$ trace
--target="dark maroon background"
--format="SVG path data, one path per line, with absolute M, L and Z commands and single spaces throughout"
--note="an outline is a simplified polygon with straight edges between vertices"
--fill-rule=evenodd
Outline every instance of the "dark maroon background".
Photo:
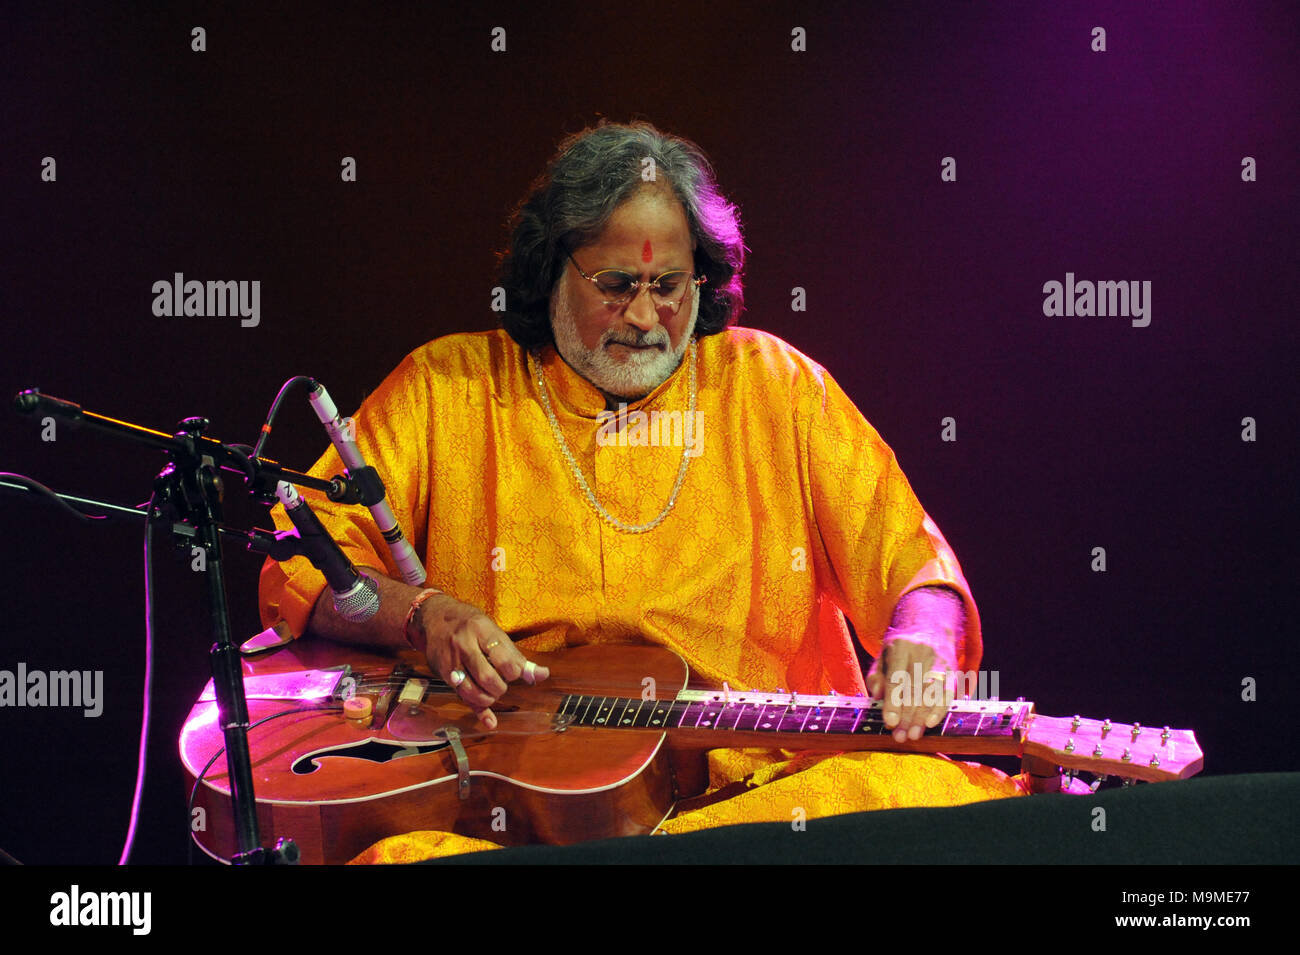
M 2 393 L 35 386 L 100 412 L 166 429 L 189 414 L 210 416 L 216 437 L 251 442 L 280 383 L 294 372 L 320 377 L 346 413 L 410 350 L 433 336 L 495 326 L 488 302 L 504 220 L 562 136 L 599 118 L 645 118 L 702 144 L 742 212 L 750 254 L 744 323 L 777 334 L 825 365 L 892 445 L 919 495 L 957 550 L 984 616 L 987 668 L 1000 670 L 1002 693 L 1033 698 L 1042 710 L 1196 728 L 1210 773 L 1297 769 L 1295 729 L 1282 704 L 1295 676 L 1297 180 L 1297 15 L 1292 2 L 1252 3 L 936 3 L 773 5 L 552 3 L 526 13 L 487 4 L 409 6 L 420 13 L 232 13 L 228 4 L 178 4 L 166 14 L 43 5 L 0 30 Z M 26 862 L 113 862 L 124 834 L 133 781 L 143 665 L 141 529 L 127 523 L 88 528 L 20 495 L 0 494 L 4 607 L 0 668 L 105 670 L 105 714 L 93 721 L 76 711 L 0 709 L 0 846 Z M 202 582 L 179 556 L 159 547 L 157 699 L 139 861 L 182 859 L 186 819 L 175 743 L 181 721 L 208 675 Z M 145 498 L 162 457 L 66 428 L 45 444 L 34 421 L 0 411 L 0 465 L 62 489 L 134 504 Z M 153 317 L 151 284 L 179 270 L 189 278 L 262 281 L 261 327 L 242 329 L 237 319 Z M 1042 284 L 1070 271 L 1080 279 L 1152 281 L 1152 320 L 1044 317 Z M 288 407 L 268 451 L 303 469 L 324 449 L 324 435 L 300 397 Z M 237 636 L 255 632 L 257 559 L 231 551 L 229 585 Z M 236 500 L 230 523 L 269 525 L 266 515 Z M 359 182 L 340 182 L 341 157 L 356 156 Z M 807 28 L 808 53 L 790 52 L 791 27 Z M 190 52 L 189 29 L 206 27 L 208 52 Z M 508 53 L 489 51 L 492 27 L 507 28 Z M 58 183 L 40 182 L 40 160 L 57 158 Z M 939 181 L 942 157 L 956 157 L 958 182 Z M 1090 52 L 1092 27 L 1106 27 L 1108 52 Z M 1258 182 L 1241 182 L 1241 157 L 1258 160 Z M 807 288 L 808 311 L 790 311 L 791 287 Z M 1090 571 L 1092 547 L 1106 547 L 1108 572 Z M 944 416 L 957 418 L 957 443 L 939 440 Z M 1240 440 L 1242 417 L 1258 420 L 1258 441 Z M 1242 678 L 1258 680 L 1258 702 L 1241 701 Z

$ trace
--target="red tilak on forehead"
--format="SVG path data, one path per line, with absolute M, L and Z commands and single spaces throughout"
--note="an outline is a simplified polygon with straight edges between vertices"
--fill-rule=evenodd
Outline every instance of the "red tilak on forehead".
M 641 256 L 643 262 L 648 263 L 653 260 L 653 253 L 650 240 L 647 239 L 644 244 Z

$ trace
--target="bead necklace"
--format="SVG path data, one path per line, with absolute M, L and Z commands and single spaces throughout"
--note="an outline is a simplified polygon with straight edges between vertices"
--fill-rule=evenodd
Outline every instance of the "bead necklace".
M 644 533 L 654 529 L 666 518 L 674 506 L 686 475 L 689 464 L 689 446 L 684 440 L 682 460 L 675 483 L 666 506 L 654 520 L 642 525 L 630 525 L 618 519 L 601 505 L 584 476 L 569 447 L 550 403 L 541 363 L 538 359 L 536 363 L 537 379 L 541 399 L 552 430 L 563 454 L 588 502 L 600 517 L 617 530 L 626 533 Z M 689 403 L 688 418 L 683 427 L 694 426 L 697 399 L 696 346 L 693 339 L 688 347 Z

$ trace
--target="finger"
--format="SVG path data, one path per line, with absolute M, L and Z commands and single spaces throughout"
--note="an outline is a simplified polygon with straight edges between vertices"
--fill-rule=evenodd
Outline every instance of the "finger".
M 468 672 L 478 686 L 490 696 L 489 703 L 505 694 L 507 687 L 506 682 L 484 655 L 480 648 L 474 628 L 468 627 L 458 632 L 453 638 L 453 644 L 458 652 L 460 668 Z
M 911 671 L 904 670 L 905 677 L 900 680 L 893 700 L 896 716 L 893 735 L 896 742 L 919 739 L 925 729 L 926 709 L 923 703 L 924 684 L 918 685 Z
M 497 718 L 491 709 L 484 709 L 476 713 L 478 719 L 487 729 L 496 729 L 498 725 Z
M 926 727 L 931 728 L 939 725 L 945 718 L 955 699 L 956 693 L 956 674 L 949 670 L 937 675 L 937 679 L 942 681 L 942 697 L 934 706 L 930 707 L 926 720 Z
M 913 721 L 913 712 L 920 689 L 916 684 L 920 671 L 913 665 L 917 663 L 912 643 L 901 640 L 895 640 L 884 645 L 879 661 L 882 708 L 882 718 L 886 728 L 892 730 L 896 743 L 905 741 Z
M 899 727 L 894 736 L 900 743 L 904 739 L 914 741 L 922 737 L 926 729 L 936 727 L 946 713 L 947 705 L 945 701 L 947 682 L 947 673 L 932 669 L 925 674 L 924 683 L 908 702 L 910 705 L 901 714 Z
M 947 675 L 945 671 L 938 669 L 933 669 L 926 673 L 926 683 L 922 697 L 920 701 L 919 714 L 925 728 L 931 728 L 937 725 L 942 718 L 947 706 L 945 701 L 946 691 Z
M 484 691 L 471 675 L 470 676 L 463 666 L 449 670 L 445 678 L 449 686 L 453 687 L 459 698 L 476 711 L 482 711 L 489 707 L 496 701 L 496 697 Z
M 521 679 L 531 685 L 542 681 L 549 677 L 549 669 L 529 661 L 504 632 L 498 631 L 499 636 L 494 636 L 484 647 L 484 654 L 500 675 L 509 683 Z
M 548 668 L 526 660 L 523 668 L 522 677 L 527 684 L 532 685 L 543 681 L 549 677 L 550 673 Z

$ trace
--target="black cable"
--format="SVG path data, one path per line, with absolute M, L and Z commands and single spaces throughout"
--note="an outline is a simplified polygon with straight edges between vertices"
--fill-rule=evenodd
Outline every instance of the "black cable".
M 273 420 L 278 412 L 281 403 L 291 387 L 300 382 L 308 383 L 313 389 L 317 384 L 315 380 L 308 376 L 294 376 L 284 383 L 269 409 L 267 417 L 253 451 L 252 457 L 261 457 L 266 442 L 272 429 Z
M 11 472 L 0 472 L 0 478 L 9 479 L 47 497 L 79 519 L 89 521 L 102 521 L 108 519 L 106 515 L 96 515 L 87 513 L 71 505 L 50 488 L 39 482 L 23 475 Z
M 198 775 L 189 797 L 187 825 L 190 833 L 187 845 L 187 864 L 193 865 L 193 847 L 198 843 L 192 824 L 195 799 L 200 785 L 207 772 L 226 750 L 224 744 L 214 754 Z M 294 714 L 307 712 L 316 713 L 343 712 L 343 707 L 339 705 L 313 706 L 298 707 L 271 714 L 249 725 L 247 729 L 249 732 L 270 720 Z

